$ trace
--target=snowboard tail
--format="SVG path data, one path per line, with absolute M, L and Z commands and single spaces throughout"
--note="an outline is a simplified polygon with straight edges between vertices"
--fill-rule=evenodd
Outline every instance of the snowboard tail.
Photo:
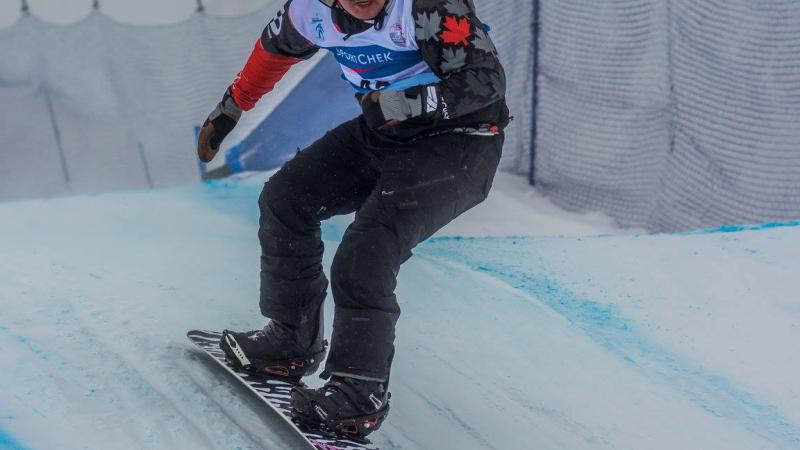
M 240 365 L 233 366 L 229 364 L 223 351 L 218 344 L 222 336 L 222 332 L 193 330 L 186 333 L 189 340 L 210 357 L 222 368 L 246 386 L 255 394 L 269 407 L 275 411 L 285 420 L 287 424 L 308 442 L 308 449 L 327 450 L 379 450 L 376 446 L 365 438 L 361 439 L 350 438 L 310 428 L 305 421 L 294 420 L 292 416 L 290 402 L 292 388 L 296 386 L 304 386 L 302 382 L 280 377 L 269 377 L 267 373 L 256 375 L 248 372 Z

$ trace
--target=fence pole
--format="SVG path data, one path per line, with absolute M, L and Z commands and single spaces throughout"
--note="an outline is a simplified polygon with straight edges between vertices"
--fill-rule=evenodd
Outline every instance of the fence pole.
M 137 146 L 139 153 L 140 158 L 146 179 L 147 184 L 149 189 L 154 189 L 154 184 L 147 159 L 144 151 L 144 147 L 141 141 L 137 141 Z
M 26 15 L 30 14 L 30 8 L 27 2 L 27 0 L 21 0 L 21 10 L 20 8 L 21 13 Z
M 70 188 L 71 180 L 60 131 L 57 120 L 49 89 L 44 88 L 43 91 L 47 108 L 51 123 L 54 138 L 58 152 L 62 170 L 62 174 L 68 190 Z
M 199 13 L 204 13 L 205 9 L 202 0 L 197 0 L 197 7 L 196 12 Z
M 535 167 L 536 145 L 537 133 L 538 111 L 538 94 L 539 88 L 538 84 L 539 64 L 539 38 L 541 26 L 540 19 L 540 0 L 533 0 L 533 16 L 532 21 L 533 33 L 532 52 L 533 50 L 532 87 L 532 110 L 531 133 L 530 163 L 529 168 L 529 185 L 535 185 Z

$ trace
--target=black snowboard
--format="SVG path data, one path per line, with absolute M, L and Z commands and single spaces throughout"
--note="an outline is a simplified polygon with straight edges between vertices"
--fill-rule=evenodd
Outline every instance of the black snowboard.
M 187 333 L 187 337 L 198 347 L 207 354 L 223 368 L 244 384 L 270 407 L 286 420 L 287 425 L 291 427 L 308 442 L 308 449 L 327 450 L 378 450 L 376 446 L 367 440 L 352 440 L 337 436 L 327 435 L 320 432 L 300 427 L 292 421 L 289 403 L 291 389 L 297 385 L 282 379 L 276 379 L 254 376 L 242 371 L 236 370 L 227 364 L 224 354 L 219 345 L 222 332 L 192 330 Z

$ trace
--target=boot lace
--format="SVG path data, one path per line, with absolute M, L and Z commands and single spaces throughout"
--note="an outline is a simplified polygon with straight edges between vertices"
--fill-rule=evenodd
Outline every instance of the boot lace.
M 262 330 L 263 335 L 268 339 L 274 342 L 294 342 L 294 339 L 292 339 L 288 329 L 277 321 L 271 320 Z

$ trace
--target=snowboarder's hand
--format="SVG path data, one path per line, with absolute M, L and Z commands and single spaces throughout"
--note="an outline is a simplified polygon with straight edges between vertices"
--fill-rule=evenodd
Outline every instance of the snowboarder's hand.
M 222 142 L 225 138 L 233 129 L 241 116 L 242 111 L 233 99 L 230 88 L 229 88 L 224 95 L 222 100 L 212 112 L 205 122 L 200 132 L 197 151 L 199 159 L 204 162 L 208 162 L 212 160 L 217 153 Z
M 397 125 L 401 122 L 410 118 L 423 115 L 423 106 L 426 102 L 425 95 L 427 91 L 421 87 L 417 87 L 403 91 L 373 91 L 363 95 L 360 100 L 364 117 L 369 127 L 376 130 Z
M 384 116 L 380 106 L 381 91 L 373 91 L 366 94 L 360 94 L 360 102 L 364 117 L 370 129 L 380 129 L 389 125 L 387 120 Z

